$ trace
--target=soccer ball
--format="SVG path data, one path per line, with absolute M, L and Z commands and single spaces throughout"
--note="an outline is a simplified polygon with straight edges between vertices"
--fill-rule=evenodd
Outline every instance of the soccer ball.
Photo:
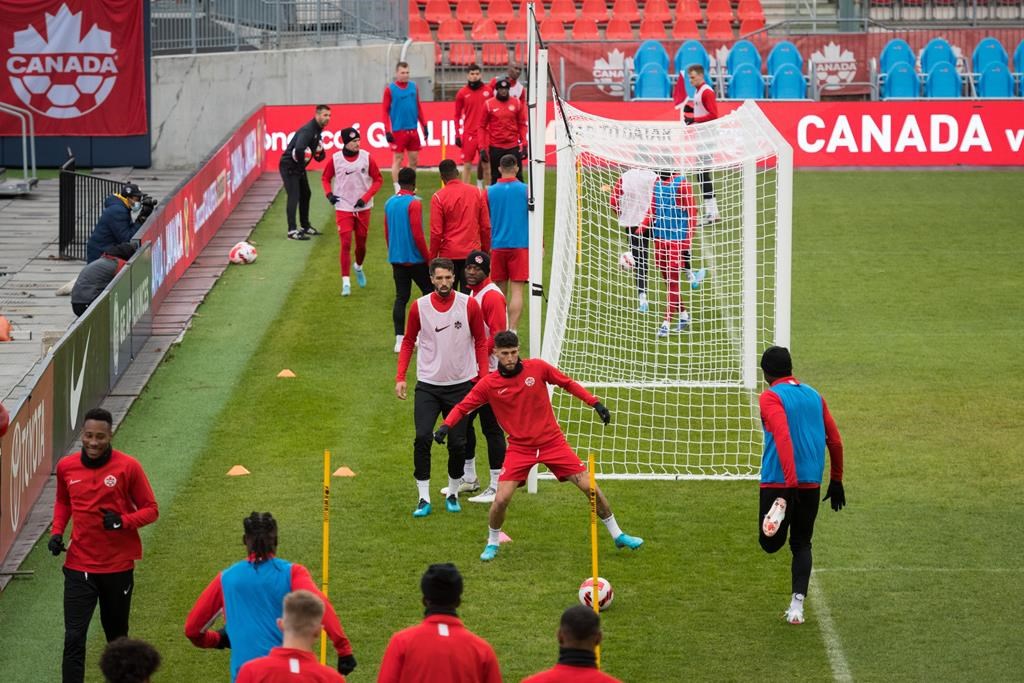
M 251 244 L 245 241 L 241 241 L 233 246 L 229 252 L 228 258 L 231 263 L 240 264 L 248 264 L 253 263 L 256 259 L 258 254 L 256 248 Z
M 635 260 L 631 252 L 628 251 L 621 254 L 618 259 L 618 267 L 624 271 L 631 271 L 635 266 Z
M 598 607 L 599 611 L 603 611 L 609 607 L 613 600 L 614 594 L 611 584 L 604 578 L 598 577 Z M 580 602 L 587 607 L 593 607 L 593 578 L 588 578 L 580 585 L 578 595 Z

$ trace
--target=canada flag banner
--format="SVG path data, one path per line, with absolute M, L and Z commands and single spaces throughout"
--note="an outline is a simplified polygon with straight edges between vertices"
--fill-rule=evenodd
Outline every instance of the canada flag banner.
M 0 28 L 0 101 L 29 109 L 34 113 L 36 134 L 42 136 L 118 136 L 144 134 L 147 129 L 142 3 L 137 0 L 107 0 L 100 2 L 85 0 L 21 0 L 15 3 L 5 3 Z M 0 135 L 17 135 L 21 133 L 20 122 L 14 117 L 0 114 Z

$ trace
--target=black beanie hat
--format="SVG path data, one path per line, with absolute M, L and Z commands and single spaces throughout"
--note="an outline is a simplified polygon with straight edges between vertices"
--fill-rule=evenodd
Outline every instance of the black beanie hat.
M 343 145 L 347 144 L 353 140 L 362 139 L 358 130 L 352 127 L 344 128 L 340 133 Z
M 430 565 L 421 578 L 421 591 L 425 599 L 433 605 L 445 607 L 456 607 L 460 601 L 463 590 L 463 578 L 455 566 L 450 563 Z
M 474 265 L 480 268 L 485 274 L 489 275 L 490 271 L 490 258 L 487 253 L 479 250 L 474 250 L 467 255 L 466 261 L 466 265 Z
M 764 373 L 772 377 L 779 378 L 788 376 L 792 374 L 792 362 L 789 350 L 785 347 L 773 346 L 766 349 L 763 353 L 760 362 L 760 366 Z

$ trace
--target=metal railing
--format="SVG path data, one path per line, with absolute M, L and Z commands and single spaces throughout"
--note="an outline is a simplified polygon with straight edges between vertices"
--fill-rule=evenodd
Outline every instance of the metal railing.
M 123 186 L 120 182 L 76 172 L 75 167 L 75 160 L 72 156 L 61 167 L 59 178 L 59 255 L 65 259 L 86 261 L 86 244 L 103 210 L 104 201 L 109 195 L 117 192 Z
M 408 0 L 153 0 L 151 7 L 152 47 L 154 55 L 329 46 L 375 38 L 393 40 L 404 39 L 408 33 Z

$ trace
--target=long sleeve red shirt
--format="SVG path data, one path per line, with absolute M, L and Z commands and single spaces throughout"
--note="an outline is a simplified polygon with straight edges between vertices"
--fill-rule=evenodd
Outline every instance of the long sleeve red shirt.
M 496 334 L 507 329 L 507 302 L 500 290 L 491 290 L 484 294 L 482 298 L 477 298 L 476 294 L 488 286 L 492 282 L 488 276 L 474 287 L 470 287 L 473 297 L 479 301 L 488 335 L 487 352 L 489 357 L 494 348 L 494 339 Z
M 384 653 L 376 683 L 450 683 L 455 682 L 502 683 L 500 668 L 494 650 L 486 641 L 466 629 L 459 618 L 453 615 L 435 614 L 426 617 L 421 624 L 399 631 L 392 636 Z
M 527 128 L 525 108 L 522 102 L 515 98 L 502 101 L 495 97 L 488 100 L 480 127 L 480 140 L 481 148 L 485 149 L 491 146 L 505 149 L 518 148 L 526 144 L 527 134 Z M 500 160 L 492 160 L 493 164 Z
M 465 259 L 472 250 L 490 251 L 491 243 L 491 228 L 489 214 L 480 190 L 457 179 L 449 180 L 431 199 L 430 218 L 430 259 L 441 257 L 459 260 Z
M 708 112 L 707 116 L 697 117 L 693 118 L 693 123 L 701 123 L 717 119 L 719 115 L 717 107 L 717 99 L 713 89 L 705 90 L 701 98 L 701 103 Z M 688 97 L 685 86 L 686 80 L 682 75 L 676 82 L 673 92 L 673 102 L 676 107 L 681 106 Z
M 404 336 L 399 355 L 396 381 L 405 381 L 407 372 L 421 327 L 419 308 L 422 298 L 413 301 L 410 307 Z M 488 338 L 484 331 L 483 315 L 480 306 L 474 299 L 470 298 L 467 305 L 468 322 L 474 341 L 475 354 L 479 370 L 478 377 L 483 378 L 488 372 Z M 448 311 L 454 304 L 455 298 L 453 294 L 443 298 L 434 292 L 429 295 L 430 304 L 440 312 Z
M 345 683 L 345 678 L 337 671 L 319 663 L 317 656 L 311 651 L 292 648 L 274 647 L 267 656 L 251 660 L 241 667 L 235 683 L 296 683 L 300 681 L 304 683 Z
M 151 486 L 140 464 L 131 456 L 113 449 L 110 459 L 98 468 L 87 467 L 83 462 L 85 455 L 77 454 L 63 458 L 57 465 L 56 476 L 57 487 L 52 526 L 52 534 L 63 534 L 69 519 L 72 523 L 72 535 L 64 566 L 71 570 L 98 573 L 115 573 L 133 569 L 135 561 L 142 558 L 142 547 L 138 529 L 157 520 L 158 508 Z M 123 528 L 109 531 L 103 527 L 103 510 L 115 511 L 121 515 Z
M 486 109 L 486 102 L 491 98 L 493 91 L 488 85 L 483 85 L 475 90 L 464 85 L 458 92 L 455 99 L 455 110 L 454 119 L 460 136 L 471 136 L 478 135 Z
M 560 387 L 591 406 L 598 402 L 598 398 L 588 392 L 584 387 L 542 359 L 522 360 L 523 370 L 512 377 L 505 377 L 498 371 L 492 372 L 478 382 L 465 398 L 452 410 L 444 422 L 452 428 L 467 415 L 484 404 L 489 404 L 501 426 L 508 435 L 508 445 L 528 449 L 538 449 L 566 439 L 554 415 L 547 389 L 547 384 L 552 384 Z
M 383 178 L 378 165 L 371 155 L 369 160 L 368 173 L 371 179 L 371 185 L 361 198 L 364 202 L 368 203 L 376 194 L 380 189 L 383 183 Z M 324 167 L 321 179 L 325 194 L 332 193 L 332 182 L 336 172 L 333 163 L 329 162 Z
M 391 109 L 392 97 L 389 87 L 385 86 L 382 98 L 382 109 L 383 115 L 382 120 L 385 126 L 385 132 L 389 133 L 393 132 L 391 126 Z M 419 123 L 426 131 L 427 121 L 422 107 L 422 103 L 417 96 L 417 108 Z M 394 82 L 396 86 L 403 89 L 407 87 L 408 83 L 400 83 Z
M 407 229 L 411 230 L 412 241 L 422 257 L 421 262 L 425 262 L 429 253 L 424 235 L 422 223 L 422 205 L 419 198 L 410 201 L 408 209 L 408 224 Z M 384 235 L 386 246 L 390 244 L 390 231 L 393 226 L 389 226 L 387 218 L 387 212 L 386 209 L 383 215 L 384 225 Z M 398 194 L 401 195 L 414 195 L 410 191 L 402 189 Z M 402 226 L 401 229 L 406 229 L 406 226 Z

